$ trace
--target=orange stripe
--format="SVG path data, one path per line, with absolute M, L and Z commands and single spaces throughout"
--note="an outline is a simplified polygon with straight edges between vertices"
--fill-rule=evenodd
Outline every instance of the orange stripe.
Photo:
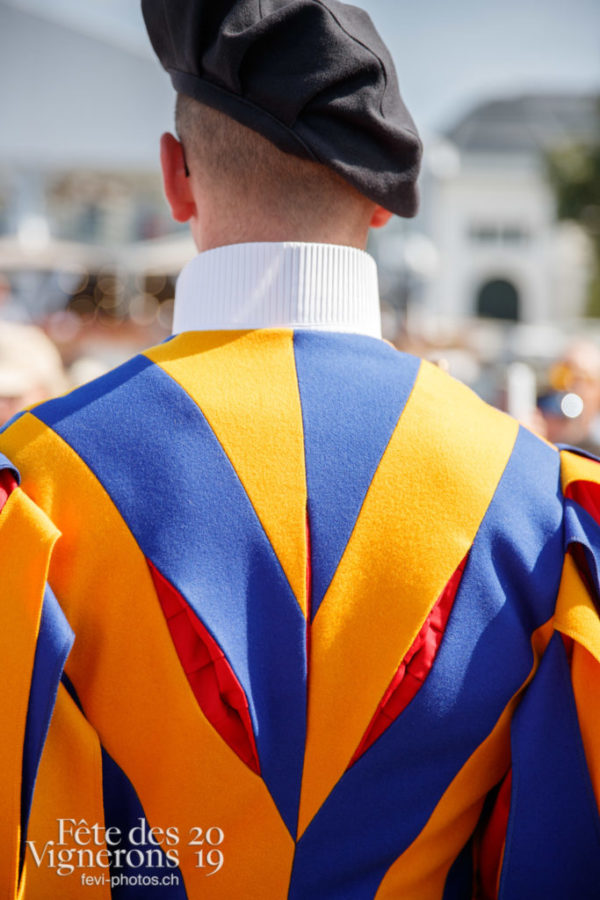
M 74 839 L 66 835 L 64 848 L 57 847 L 60 836 L 58 819 L 71 819 L 78 823 L 84 820 L 89 825 L 104 826 L 101 752 L 97 736 L 64 688 L 60 685 L 55 709 L 41 761 L 32 810 L 29 834 L 39 856 L 47 842 L 55 842 L 54 854 L 78 849 Z M 49 900 L 54 897 L 63 900 L 77 900 L 83 896 L 96 900 L 110 900 L 111 892 L 108 884 L 82 885 L 82 877 L 110 875 L 109 870 L 98 864 L 95 858 L 89 868 L 86 864 L 90 861 L 85 853 L 81 860 L 84 867 L 76 867 L 72 873 L 65 869 L 58 875 L 58 856 L 53 860 L 46 854 L 38 867 L 32 852 L 27 850 L 27 883 L 24 900 Z M 90 848 L 96 853 L 107 848 L 102 838 L 99 847 L 90 842 Z M 76 856 L 69 861 L 77 866 L 80 861 Z M 100 862 L 108 860 L 105 853 L 100 858 Z
M 511 720 L 523 692 L 537 670 L 541 658 L 553 634 L 553 626 L 551 621 L 536 630 L 532 636 L 534 663 L 527 679 L 508 704 L 488 737 L 477 749 L 456 776 L 438 803 L 427 824 L 413 843 L 391 867 L 382 881 L 376 896 L 377 900 L 441 900 L 447 876 L 452 864 L 475 829 L 487 794 L 504 776 L 510 764 L 510 730 Z
M 564 560 L 562 576 L 557 601 L 555 617 L 555 628 L 586 648 L 596 660 L 600 662 L 600 622 L 595 604 L 591 597 L 574 560 L 568 552 Z
M 600 466 L 598 462 L 569 451 L 561 451 L 560 455 L 561 465 L 561 477 L 563 492 L 566 494 L 571 483 L 575 481 L 588 481 L 594 483 L 600 483 Z
M 432 366 L 423 362 L 412 393 L 373 480 L 340 565 L 312 626 L 307 744 L 298 831 L 301 835 L 349 764 L 387 688 L 439 596 L 469 550 L 512 451 L 519 427 L 514 421 L 482 403 L 473 393 Z M 354 690 L 359 677 L 361 690 Z
M 173 646 L 145 558 L 101 485 L 81 460 L 60 438 L 31 416 L 20 419 L 11 431 L 14 445 L 22 448 L 17 460 L 26 486 L 30 481 L 30 472 L 38 472 L 34 488 L 65 535 L 52 558 L 51 584 L 77 636 L 66 668 L 89 718 L 109 754 L 133 782 L 151 826 L 179 828 L 181 869 L 189 896 L 201 896 L 209 890 L 214 898 L 286 896 L 295 846 L 262 780 L 239 759 L 213 728 L 199 708 Z M 225 833 L 223 869 L 206 882 L 206 869 L 196 868 L 198 847 L 189 845 L 193 827 L 204 828 L 221 827 Z M 45 462 L 50 461 L 51 474 L 44 476 Z M 253 822 L 252 834 L 248 834 L 248 820 Z
M 2 776 L 0 783 L 0 897 L 12 900 L 17 892 L 18 860 L 20 841 L 22 758 L 31 679 L 49 559 L 59 533 L 23 491 L 15 490 L 8 499 L 0 517 L 0 558 L 2 565 L 0 584 L 0 658 L 2 662 L 2 687 L 6 700 L 0 710 L 0 769 Z
M 183 387 L 200 407 L 234 467 L 276 553 L 300 606 L 306 616 L 306 482 L 304 460 L 303 426 L 293 347 L 293 332 L 289 330 L 262 330 L 250 332 L 187 332 L 145 353 Z

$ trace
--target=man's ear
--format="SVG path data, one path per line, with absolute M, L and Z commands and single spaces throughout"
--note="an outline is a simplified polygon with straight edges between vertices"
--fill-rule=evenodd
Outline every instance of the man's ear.
M 160 147 L 160 156 L 165 194 L 173 217 L 178 222 L 188 222 L 196 212 L 196 208 L 187 171 L 185 156 L 182 144 L 171 133 L 166 133 L 161 136 Z
M 386 225 L 392 216 L 394 214 L 380 206 L 377 206 L 372 216 L 370 223 L 370 228 L 380 228 Z

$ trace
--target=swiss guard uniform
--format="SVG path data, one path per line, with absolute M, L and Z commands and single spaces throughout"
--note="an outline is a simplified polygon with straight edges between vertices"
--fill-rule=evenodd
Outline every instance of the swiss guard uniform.
M 297 898 L 301 900 L 429 900 L 483 898 L 560 900 L 600 896 L 600 619 L 600 463 L 572 452 L 556 450 L 425 361 L 398 352 L 380 338 L 375 263 L 360 250 L 320 244 L 246 244 L 207 251 L 188 264 L 177 285 L 174 337 L 72 393 L 24 412 L 0 435 L 0 642 L 6 702 L 0 709 L 0 898 Z M 174 47 L 197 27 L 225 43 L 221 59 L 243 59 L 236 37 L 266 40 L 270 29 L 329 28 L 330 43 L 355 32 L 370 53 L 370 84 L 390 84 L 391 63 L 361 12 L 330 1 L 228 3 L 218 23 L 211 4 L 143 4 L 151 36 Z M 414 213 L 414 175 L 400 165 L 386 207 Z M 195 76 L 180 62 L 173 71 L 192 95 Z M 385 103 L 378 103 L 374 122 L 385 131 Z M 398 123 L 390 103 L 389 153 Z M 416 146 L 409 135 L 403 153 L 415 164 Z M 372 106 L 367 85 L 361 96 L 367 118 Z

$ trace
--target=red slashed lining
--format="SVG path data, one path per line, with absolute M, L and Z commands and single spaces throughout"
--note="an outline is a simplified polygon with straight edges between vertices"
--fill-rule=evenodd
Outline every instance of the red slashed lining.
M 408 705 L 420 689 L 432 667 L 440 645 L 467 560 L 467 555 L 452 577 L 429 615 L 391 682 L 362 740 L 349 765 L 351 767 L 387 729 Z
M 0 512 L 1 512 L 13 490 L 17 487 L 17 482 L 9 469 L 2 469 L 0 472 Z
M 578 503 L 592 515 L 595 520 L 600 524 L 600 485 L 593 482 L 582 480 L 570 482 L 565 491 L 565 498 L 572 499 Z
M 199 620 L 181 595 L 159 571 L 147 560 L 159 601 L 163 610 L 175 648 L 197 701 L 205 716 L 229 746 L 255 773 L 260 774 L 260 768 L 248 706 L 245 693 L 218 644 Z
M 600 484 L 583 480 L 570 482 L 565 492 L 565 498 L 574 500 L 583 508 L 600 524 Z M 569 546 L 569 551 L 575 562 L 578 570 L 591 596 L 600 601 L 595 580 L 590 571 L 584 548 L 581 544 L 573 543 Z

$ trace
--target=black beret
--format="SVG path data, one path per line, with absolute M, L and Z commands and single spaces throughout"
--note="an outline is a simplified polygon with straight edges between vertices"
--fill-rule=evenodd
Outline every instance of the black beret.
M 375 202 L 401 216 L 412 217 L 418 209 L 417 179 L 422 148 L 414 123 L 401 98 L 393 60 L 367 14 L 360 8 L 330 0 L 142 0 L 142 8 L 151 43 L 164 68 L 169 72 L 175 90 L 219 110 L 267 138 L 283 151 L 327 165 Z

